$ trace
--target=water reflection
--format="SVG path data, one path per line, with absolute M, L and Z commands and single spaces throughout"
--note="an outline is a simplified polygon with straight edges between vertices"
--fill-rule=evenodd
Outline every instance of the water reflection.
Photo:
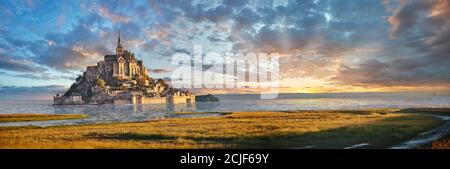
M 78 114 L 85 114 L 96 120 L 101 121 L 139 121 L 151 119 L 171 118 L 186 115 L 178 112 L 196 112 L 197 110 L 198 104 L 167 104 L 169 105 L 161 104 L 146 104 L 142 105 L 138 104 L 130 104 L 118 105 L 106 104 L 104 105 L 75 105 L 53 106 L 53 114 L 69 114 L 73 113 Z M 204 107 L 208 107 L 208 106 L 201 104 Z
M 64 125 L 68 125 L 90 123 L 120 122 L 126 122 L 143 121 L 155 119 L 175 118 L 182 117 L 214 116 L 218 116 L 220 114 L 209 113 L 203 114 L 199 114 L 179 113 L 182 112 L 195 112 L 197 108 L 198 104 L 173 104 L 169 105 L 157 104 L 146 104 L 142 105 L 136 104 L 126 104 L 120 105 L 107 104 L 103 105 L 73 105 L 53 106 L 47 105 L 51 112 L 46 112 L 53 114 L 84 114 L 90 117 L 85 119 L 67 120 L 46 121 L 38 122 L 26 122 L 4 123 L 0 123 L 0 126 L 43 126 Z M 205 107 L 209 107 L 204 104 L 199 104 Z

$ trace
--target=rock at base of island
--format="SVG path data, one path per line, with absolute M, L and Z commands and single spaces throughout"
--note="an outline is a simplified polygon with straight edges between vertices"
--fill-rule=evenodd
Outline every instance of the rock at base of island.
M 196 102 L 219 102 L 219 99 L 211 94 L 207 94 L 209 95 L 197 95 L 195 99 Z

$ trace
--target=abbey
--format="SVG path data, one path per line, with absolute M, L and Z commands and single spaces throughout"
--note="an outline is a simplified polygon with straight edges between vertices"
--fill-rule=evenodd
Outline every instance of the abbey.
M 143 76 L 147 74 L 147 72 L 142 60 L 137 60 L 133 53 L 127 50 L 123 49 L 120 38 L 120 32 L 119 35 L 115 55 L 104 55 L 104 61 L 98 62 L 97 66 L 89 66 L 87 71 L 92 75 L 97 75 L 104 79 L 108 82 L 111 82 L 116 79 L 123 80 L 130 80 L 134 77 L 139 76 Z
M 133 53 L 127 50 L 123 49 L 122 45 L 120 41 L 120 33 L 117 41 L 116 54 L 114 55 L 105 55 L 104 60 L 99 62 L 94 66 L 88 66 L 85 75 L 90 76 L 94 76 L 100 78 L 104 80 L 109 84 L 114 83 L 115 80 L 131 80 L 136 77 L 143 76 L 147 75 L 147 71 L 142 60 L 137 60 Z
M 121 41 L 119 32 L 115 54 L 111 55 L 105 55 L 103 60 L 92 66 L 88 66 L 85 72 L 77 78 L 68 91 L 66 91 L 61 97 L 58 93 L 54 98 L 54 105 L 75 104 L 83 104 L 126 103 L 137 104 L 154 103 L 158 104 L 177 103 L 188 103 L 195 102 L 195 95 L 189 91 L 173 88 L 161 79 L 155 80 L 148 75 L 147 69 L 144 65 L 143 60 L 138 60 L 133 53 L 123 48 Z

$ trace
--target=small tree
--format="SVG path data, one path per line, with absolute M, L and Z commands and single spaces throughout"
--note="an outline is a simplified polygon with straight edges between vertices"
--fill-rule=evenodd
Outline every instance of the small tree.
M 101 79 L 97 79 L 97 86 L 101 88 L 105 88 L 105 81 Z

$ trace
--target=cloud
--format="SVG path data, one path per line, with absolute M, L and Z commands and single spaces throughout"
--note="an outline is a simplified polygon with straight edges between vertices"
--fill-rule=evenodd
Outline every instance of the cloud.
M 46 40 L 53 42 L 53 45 L 43 46 L 37 50 L 33 51 L 38 57 L 35 58 L 35 62 L 39 63 L 58 70 L 81 70 L 85 68 L 85 66 L 95 64 L 106 54 L 112 53 L 108 44 L 111 44 L 113 39 L 114 33 L 111 29 L 100 26 L 105 22 L 97 15 L 91 15 L 88 17 L 80 20 L 78 24 L 73 27 L 72 30 L 66 33 L 50 33 L 45 36 Z M 103 35 L 99 32 L 110 32 L 110 33 Z M 93 31 L 94 28 L 98 30 Z M 108 39 L 112 39 L 109 42 Z
M 172 72 L 170 70 L 164 69 L 149 69 L 148 68 L 149 72 L 157 74 L 166 73 Z
M 17 78 L 24 78 L 38 80 L 59 80 L 64 79 L 73 81 L 76 77 L 76 75 L 56 75 L 46 72 L 35 72 L 17 73 L 12 73 L 1 71 L 0 70 L 0 75 L 12 77 Z
M 248 4 L 248 0 L 226 0 L 222 2 L 224 3 L 223 4 L 227 6 L 236 7 L 240 7 L 244 6 Z
M 449 1 L 443 0 L 435 1 L 409 1 L 402 4 L 395 11 L 392 16 L 388 17 L 388 22 L 391 26 L 390 32 L 392 38 L 385 44 L 390 44 L 393 46 L 385 46 L 381 55 L 385 55 L 388 59 L 383 57 L 370 59 L 361 63 L 352 65 L 342 65 L 335 78 L 343 83 L 368 86 L 372 85 L 387 86 L 409 86 L 413 85 L 422 86 L 430 85 L 434 86 L 438 85 L 447 86 L 450 84 L 450 48 L 450 20 L 448 20 L 450 14 Z
M 212 42 L 227 42 L 227 41 L 217 36 L 211 35 L 210 35 L 206 38 Z
M 24 86 L 4 86 L 0 85 L 0 100 L 49 100 L 57 93 L 63 93 L 66 89 L 67 91 L 67 87 L 63 86 L 56 85 L 40 86 L 32 86 L 28 87 Z
M 16 38 L 8 31 L 1 31 L 0 33 L 4 36 L 1 36 L 5 43 L 0 43 L 2 47 L 0 62 L 0 67 L 5 69 L 24 72 L 25 71 L 44 71 L 44 67 L 52 68 L 60 71 L 75 70 L 80 70 L 84 69 L 86 65 L 90 65 L 94 64 L 106 54 L 111 53 L 108 46 L 104 46 L 111 44 L 112 40 L 115 35 L 113 31 L 109 28 L 102 26 L 105 22 L 100 16 L 93 14 L 87 17 L 78 19 L 78 24 L 74 25 L 72 29 L 64 33 L 59 33 L 51 32 L 43 34 L 43 39 L 31 40 L 25 40 L 21 38 Z M 111 32 L 107 34 L 103 34 L 100 32 Z M 108 38 L 112 39 L 107 44 Z M 7 54 L 9 56 L 3 56 Z
M 234 21 L 236 22 L 235 24 L 235 28 L 236 30 L 240 30 L 244 28 L 251 28 L 254 24 L 259 22 L 261 18 L 259 14 L 248 8 L 245 8 L 241 10 L 236 14 L 233 17 Z
M 339 82 L 345 84 L 351 84 L 357 86 L 428 86 L 448 86 L 450 82 L 449 74 L 450 70 L 446 65 L 450 64 L 450 60 L 445 62 L 433 65 L 436 68 L 432 69 L 428 67 L 424 67 L 421 65 L 414 66 L 407 68 L 410 70 L 405 70 L 405 65 L 399 65 L 399 62 L 402 62 L 406 60 L 397 60 L 391 63 L 382 62 L 375 60 L 369 60 L 355 67 L 350 67 L 343 65 L 339 70 L 335 78 L 338 78 Z
M 13 58 L 6 56 L 3 55 L 5 54 L 0 53 L 0 69 L 8 70 L 12 71 L 25 72 L 36 72 L 45 71 L 46 69 L 36 64 L 32 61 L 28 59 L 21 59 Z
M 388 22 L 392 25 L 392 29 L 391 32 L 393 36 L 397 36 L 397 35 L 406 33 L 410 30 L 414 28 L 421 17 L 426 17 L 427 12 L 432 6 L 432 1 L 426 0 L 422 0 L 418 1 L 411 1 L 403 5 L 400 9 L 395 12 L 393 16 L 388 17 Z
M 63 91 L 68 87 L 57 85 L 48 85 L 46 86 L 33 86 L 29 87 L 25 86 L 0 86 L 0 93 L 4 93 L 2 94 L 9 93 L 31 93 L 50 92 L 59 92 Z
M 226 3 L 220 4 L 207 8 L 203 5 L 188 5 L 184 3 L 181 7 L 173 3 L 173 10 L 180 9 L 190 21 L 197 23 L 206 21 L 216 23 L 216 27 L 232 24 L 228 38 L 222 38 L 215 34 L 208 34 L 207 39 L 212 42 L 231 42 L 235 51 L 247 51 L 280 52 L 289 54 L 289 57 L 282 58 L 282 72 L 284 77 L 294 77 L 302 76 L 330 80 L 330 83 L 367 86 L 376 85 L 410 85 L 443 84 L 447 83 L 447 68 L 434 61 L 445 61 L 445 58 L 437 56 L 446 51 L 445 45 L 438 46 L 425 45 L 439 42 L 445 44 L 446 29 L 443 22 L 445 17 L 437 17 L 443 15 L 447 9 L 444 1 L 412 1 L 416 4 L 399 4 L 400 8 L 386 20 L 386 9 L 384 3 L 373 1 L 368 2 L 356 1 L 337 2 L 333 1 L 305 2 L 301 3 L 290 1 L 283 5 L 278 6 L 270 5 L 258 6 L 254 4 L 247 6 L 246 3 L 234 6 Z M 423 34 L 428 36 L 430 32 L 441 35 L 428 39 L 425 43 L 420 42 L 419 34 L 407 37 L 401 37 L 397 40 L 390 39 L 389 35 L 403 35 L 418 23 L 433 23 L 429 29 L 425 31 L 416 28 L 425 28 L 425 25 L 414 28 L 416 32 L 421 30 Z M 430 17 L 429 10 L 440 11 L 435 13 Z M 405 57 L 406 53 L 411 53 L 411 57 Z M 439 69 L 431 69 L 439 65 Z M 391 30 L 387 24 L 392 25 Z M 429 3 L 438 3 L 439 5 Z
M 117 31 L 121 30 L 123 42 L 127 49 L 145 57 L 169 59 L 172 54 L 179 52 L 191 54 L 193 43 L 204 45 L 204 51 L 229 52 L 279 52 L 286 55 L 281 60 L 281 72 L 284 78 L 292 78 L 299 77 L 341 85 L 374 86 L 417 85 L 448 85 L 449 73 L 448 63 L 450 50 L 449 0 L 400 1 L 331 1 L 327 0 L 315 1 L 250 1 L 242 0 L 208 1 L 175 0 L 167 1 L 151 0 L 142 2 L 132 1 L 84 1 L 82 6 L 87 8 L 76 14 L 65 13 L 62 24 L 58 30 L 51 29 L 47 30 L 37 29 L 33 38 L 20 36 L 21 32 L 2 24 L 0 44 L 0 53 L 8 53 L 7 57 L 0 57 L 0 68 L 10 71 L 16 71 L 15 75 L 31 78 L 59 78 L 48 71 L 45 76 L 38 76 L 29 72 L 43 68 L 58 72 L 85 70 L 85 66 L 94 64 L 106 54 L 113 53 Z M 17 16 L 25 22 L 36 21 L 42 22 L 44 17 L 56 17 L 54 13 L 32 15 L 34 20 L 22 16 Z M 164 73 L 169 65 L 158 65 L 162 70 L 154 69 L 154 73 Z M 40 4 L 35 4 L 31 12 L 39 9 Z M 13 23 L 7 17 L 5 23 Z
M 105 6 L 100 6 L 99 11 L 99 15 L 106 18 L 110 20 L 114 23 L 126 23 L 130 22 L 131 18 L 123 15 L 117 14 L 112 12 Z

